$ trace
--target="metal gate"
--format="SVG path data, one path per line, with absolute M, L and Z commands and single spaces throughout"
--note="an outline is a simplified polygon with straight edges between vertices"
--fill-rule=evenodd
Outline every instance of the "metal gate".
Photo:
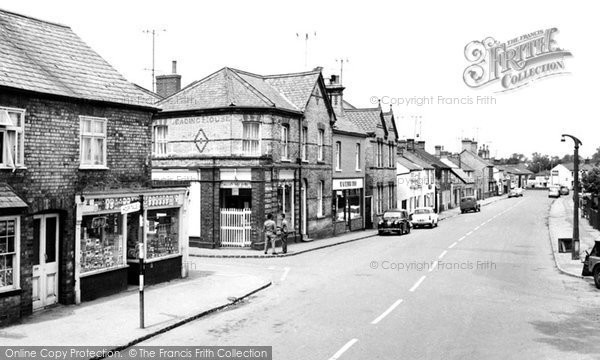
M 221 209 L 220 216 L 220 234 L 221 246 L 238 247 L 245 247 L 251 245 L 251 209 Z

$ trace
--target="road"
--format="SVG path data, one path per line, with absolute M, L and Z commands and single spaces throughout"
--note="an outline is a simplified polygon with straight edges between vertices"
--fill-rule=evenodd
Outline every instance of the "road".
M 474 358 L 497 359 L 600 359 L 600 296 L 590 282 L 562 275 L 555 269 L 548 238 L 546 218 L 551 201 L 544 192 L 527 191 L 524 197 L 502 200 L 484 207 L 481 212 L 459 215 L 441 222 L 438 228 L 413 230 L 410 235 L 376 237 L 288 258 L 270 259 L 197 259 L 198 268 L 269 275 L 275 285 L 233 308 L 195 321 L 144 342 L 139 345 L 273 345 L 274 359 L 294 360 L 319 359 L 467 359 Z

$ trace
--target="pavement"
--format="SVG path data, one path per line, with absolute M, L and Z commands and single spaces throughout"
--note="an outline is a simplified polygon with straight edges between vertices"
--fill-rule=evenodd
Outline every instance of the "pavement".
M 29 345 L 44 346 L 103 346 L 113 350 L 122 349 L 195 319 L 234 305 L 271 284 L 270 280 L 263 276 L 208 270 L 198 270 L 192 262 L 189 277 L 147 287 L 145 291 L 145 329 L 139 329 L 139 293 L 137 287 L 131 287 L 128 291 L 77 305 L 61 305 L 35 313 L 18 324 L 0 329 L 0 343 L 4 346 L 25 346 Z
M 600 298 L 593 284 L 572 277 L 559 275 L 555 267 L 548 235 L 547 216 L 552 201 L 545 192 L 527 191 L 524 197 L 491 203 L 478 212 L 448 218 L 432 229 L 416 229 L 407 235 L 376 237 L 315 251 L 306 256 L 273 258 L 269 260 L 248 258 L 193 258 L 204 267 L 270 277 L 273 284 L 268 290 L 247 298 L 242 306 L 231 307 L 152 338 L 138 345 L 170 345 L 273 346 L 273 358 L 291 360 L 330 359 L 457 359 L 474 358 L 497 359 L 597 359 L 600 352 L 600 317 L 598 313 Z
M 195 257 L 218 258 L 263 258 L 286 257 L 294 256 L 312 251 L 326 248 L 360 240 L 364 240 L 377 235 L 377 230 L 365 230 L 355 232 L 345 233 L 334 237 L 306 242 L 288 242 L 288 252 L 285 254 L 281 253 L 281 248 L 277 248 L 278 254 L 272 255 L 269 249 L 269 254 L 265 255 L 262 250 L 258 250 L 247 248 L 228 248 L 226 247 L 213 249 L 192 247 L 189 251 L 190 256 Z M 460 208 L 455 208 L 442 212 L 439 216 L 439 220 L 442 221 L 456 216 L 460 214 Z M 503 199 L 508 197 L 505 195 L 488 198 L 480 201 L 482 207 Z
M 585 250 L 591 250 L 596 240 L 600 240 L 600 231 L 596 230 L 590 226 L 588 220 L 582 217 L 579 220 L 580 244 L 580 260 L 572 260 L 571 252 L 563 253 L 558 252 L 558 238 L 572 238 L 573 224 L 573 203 L 572 196 L 562 196 L 552 202 L 549 210 L 548 227 L 553 254 L 557 268 L 563 273 L 575 277 L 581 278 L 582 266 L 583 268 L 582 260 L 585 256 Z

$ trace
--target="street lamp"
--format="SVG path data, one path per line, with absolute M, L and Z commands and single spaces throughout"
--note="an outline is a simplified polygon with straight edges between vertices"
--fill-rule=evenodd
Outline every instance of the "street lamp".
M 572 260 L 578 260 L 579 258 L 580 243 L 579 240 L 579 157 L 578 153 L 579 147 L 582 143 L 579 139 L 571 135 L 567 134 L 562 134 L 561 142 L 565 142 L 565 137 L 571 138 L 574 142 L 574 170 L 573 199 L 574 203 L 573 222 L 572 250 Z

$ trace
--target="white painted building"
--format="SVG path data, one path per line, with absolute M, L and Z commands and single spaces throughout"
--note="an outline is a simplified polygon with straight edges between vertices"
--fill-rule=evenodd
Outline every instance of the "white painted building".
M 411 161 L 402 156 L 399 156 L 396 163 L 397 183 L 397 207 L 405 209 L 412 213 L 417 207 L 428 206 L 434 206 L 435 194 L 435 175 L 433 167 L 425 163 L 419 164 Z

